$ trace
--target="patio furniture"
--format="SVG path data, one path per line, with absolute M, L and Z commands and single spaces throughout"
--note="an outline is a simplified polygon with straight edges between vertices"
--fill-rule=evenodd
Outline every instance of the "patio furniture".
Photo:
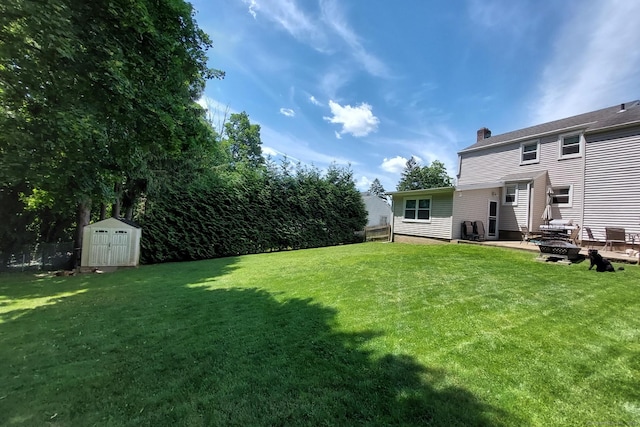
M 542 255 L 552 258 L 561 258 L 569 260 L 574 260 L 579 258 L 580 247 L 573 244 L 569 242 L 562 240 L 549 240 L 543 242 L 539 245 L 539 249 Z
M 593 248 L 593 244 L 596 243 L 602 243 L 602 241 L 598 240 L 594 237 L 593 233 L 590 227 L 584 227 L 587 233 L 589 241 L 589 245 L 588 246 L 589 248 Z
M 571 232 L 568 239 L 571 243 L 577 246 L 581 246 L 579 241 L 580 233 L 580 228 L 577 224 L 574 229 Z
M 519 226 L 520 231 L 521 235 L 521 239 L 522 239 L 520 243 L 525 242 L 529 242 L 532 240 L 536 239 L 540 239 L 542 235 L 539 233 L 534 233 L 530 232 L 527 226 Z
M 541 231 L 543 240 L 568 240 L 571 232 L 580 227 L 573 225 L 572 220 L 552 220 L 548 224 L 539 226 Z
M 624 228 L 614 227 L 605 227 L 605 231 L 606 239 L 605 244 L 603 249 L 606 250 L 607 246 L 613 251 L 614 244 L 621 244 L 626 246 L 626 236 Z
M 484 225 L 482 221 L 475 221 L 473 224 L 473 228 L 478 240 L 485 240 L 485 230 Z
M 461 235 L 462 239 L 469 240 L 479 240 L 477 235 L 474 231 L 473 223 L 470 221 L 463 221 L 461 225 Z

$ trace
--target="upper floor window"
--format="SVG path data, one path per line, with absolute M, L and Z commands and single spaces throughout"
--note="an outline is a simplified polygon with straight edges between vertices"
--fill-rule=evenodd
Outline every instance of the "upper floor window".
M 521 144 L 521 160 L 520 164 L 524 164 L 539 163 L 539 144 L 538 140 L 533 142 L 526 142 Z
M 428 221 L 430 220 L 431 202 L 431 198 L 423 198 L 419 199 L 405 199 L 404 220 L 415 220 Z
M 572 186 L 563 186 L 561 187 L 553 187 L 552 204 L 558 206 L 572 206 Z
M 568 158 L 577 157 L 581 156 L 581 138 L 579 134 L 577 135 L 565 135 L 560 137 L 560 158 Z
M 504 195 L 503 204 L 508 205 L 517 205 L 517 195 L 518 189 L 517 184 L 507 184 L 504 188 Z

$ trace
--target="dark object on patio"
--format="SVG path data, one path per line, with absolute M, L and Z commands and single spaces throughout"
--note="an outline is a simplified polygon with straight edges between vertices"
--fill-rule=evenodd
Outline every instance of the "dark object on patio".
M 625 229 L 623 228 L 609 227 L 605 227 L 606 240 L 603 249 L 605 251 L 608 245 L 612 252 L 614 244 L 620 244 L 626 247 L 626 242 Z
M 461 225 L 461 233 L 462 239 L 469 240 L 479 240 L 478 237 L 477 233 L 475 233 L 473 225 L 471 221 L 463 221 Z
M 596 249 L 588 249 L 588 257 L 591 263 L 589 269 L 590 271 L 596 265 L 596 272 L 615 272 L 615 268 L 613 266 L 610 261 L 600 255 Z M 624 268 L 620 266 L 619 270 L 623 270 Z
M 560 240 L 547 240 L 540 243 L 539 248 L 541 253 L 550 256 L 555 257 L 566 258 L 570 260 L 578 259 L 579 255 L 580 247 L 568 242 Z
M 474 233 L 477 235 L 477 239 L 480 240 L 484 240 L 485 238 L 485 231 L 484 226 L 482 221 L 475 221 L 473 224 Z

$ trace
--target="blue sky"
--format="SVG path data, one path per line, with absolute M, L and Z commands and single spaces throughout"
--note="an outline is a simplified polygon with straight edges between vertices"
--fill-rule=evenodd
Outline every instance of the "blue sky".
M 389 192 L 395 190 L 406 160 L 414 155 L 424 166 L 435 160 L 443 161 L 452 177 L 456 176 L 457 152 L 475 142 L 477 129 L 488 126 L 494 135 L 640 98 L 640 0 L 402 0 L 397 2 L 370 0 L 193 0 L 198 25 L 211 36 L 214 46 L 209 52 L 209 66 L 226 71 L 226 79 L 209 81 L 201 104 L 207 106 L 215 124 L 221 124 L 226 114 L 246 111 L 252 122 L 260 125 L 264 152 L 276 157 L 286 154 L 292 161 L 325 169 L 332 162 L 351 165 L 358 188 L 365 191 L 376 177 Z

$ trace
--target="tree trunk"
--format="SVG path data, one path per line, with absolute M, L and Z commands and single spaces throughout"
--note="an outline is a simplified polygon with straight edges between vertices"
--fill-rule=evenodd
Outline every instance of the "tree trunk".
M 100 214 L 100 218 L 99 218 L 101 221 L 105 219 L 106 219 L 106 215 L 107 207 L 105 203 L 102 203 L 101 206 Z
M 126 208 L 125 218 L 128 220 L 132 220 L 133 212 L 133 205 L 131 205 Z
M 122 186 L 120 183 L 116 183 L 114 188 L 115 194 L 115 200 L 112 209 L 112 217 L 117 218 L 121 217 L 120 216 L 122 192 Z
M 76 222 L 76 229 L 74 247 L 74 257 L 72 261 L 72 267 L 75 268 L 80 266 L 84 227 L 89 224 L 90 220 L 91 206 L 91 201 L 86 199 L 78 203 Z

